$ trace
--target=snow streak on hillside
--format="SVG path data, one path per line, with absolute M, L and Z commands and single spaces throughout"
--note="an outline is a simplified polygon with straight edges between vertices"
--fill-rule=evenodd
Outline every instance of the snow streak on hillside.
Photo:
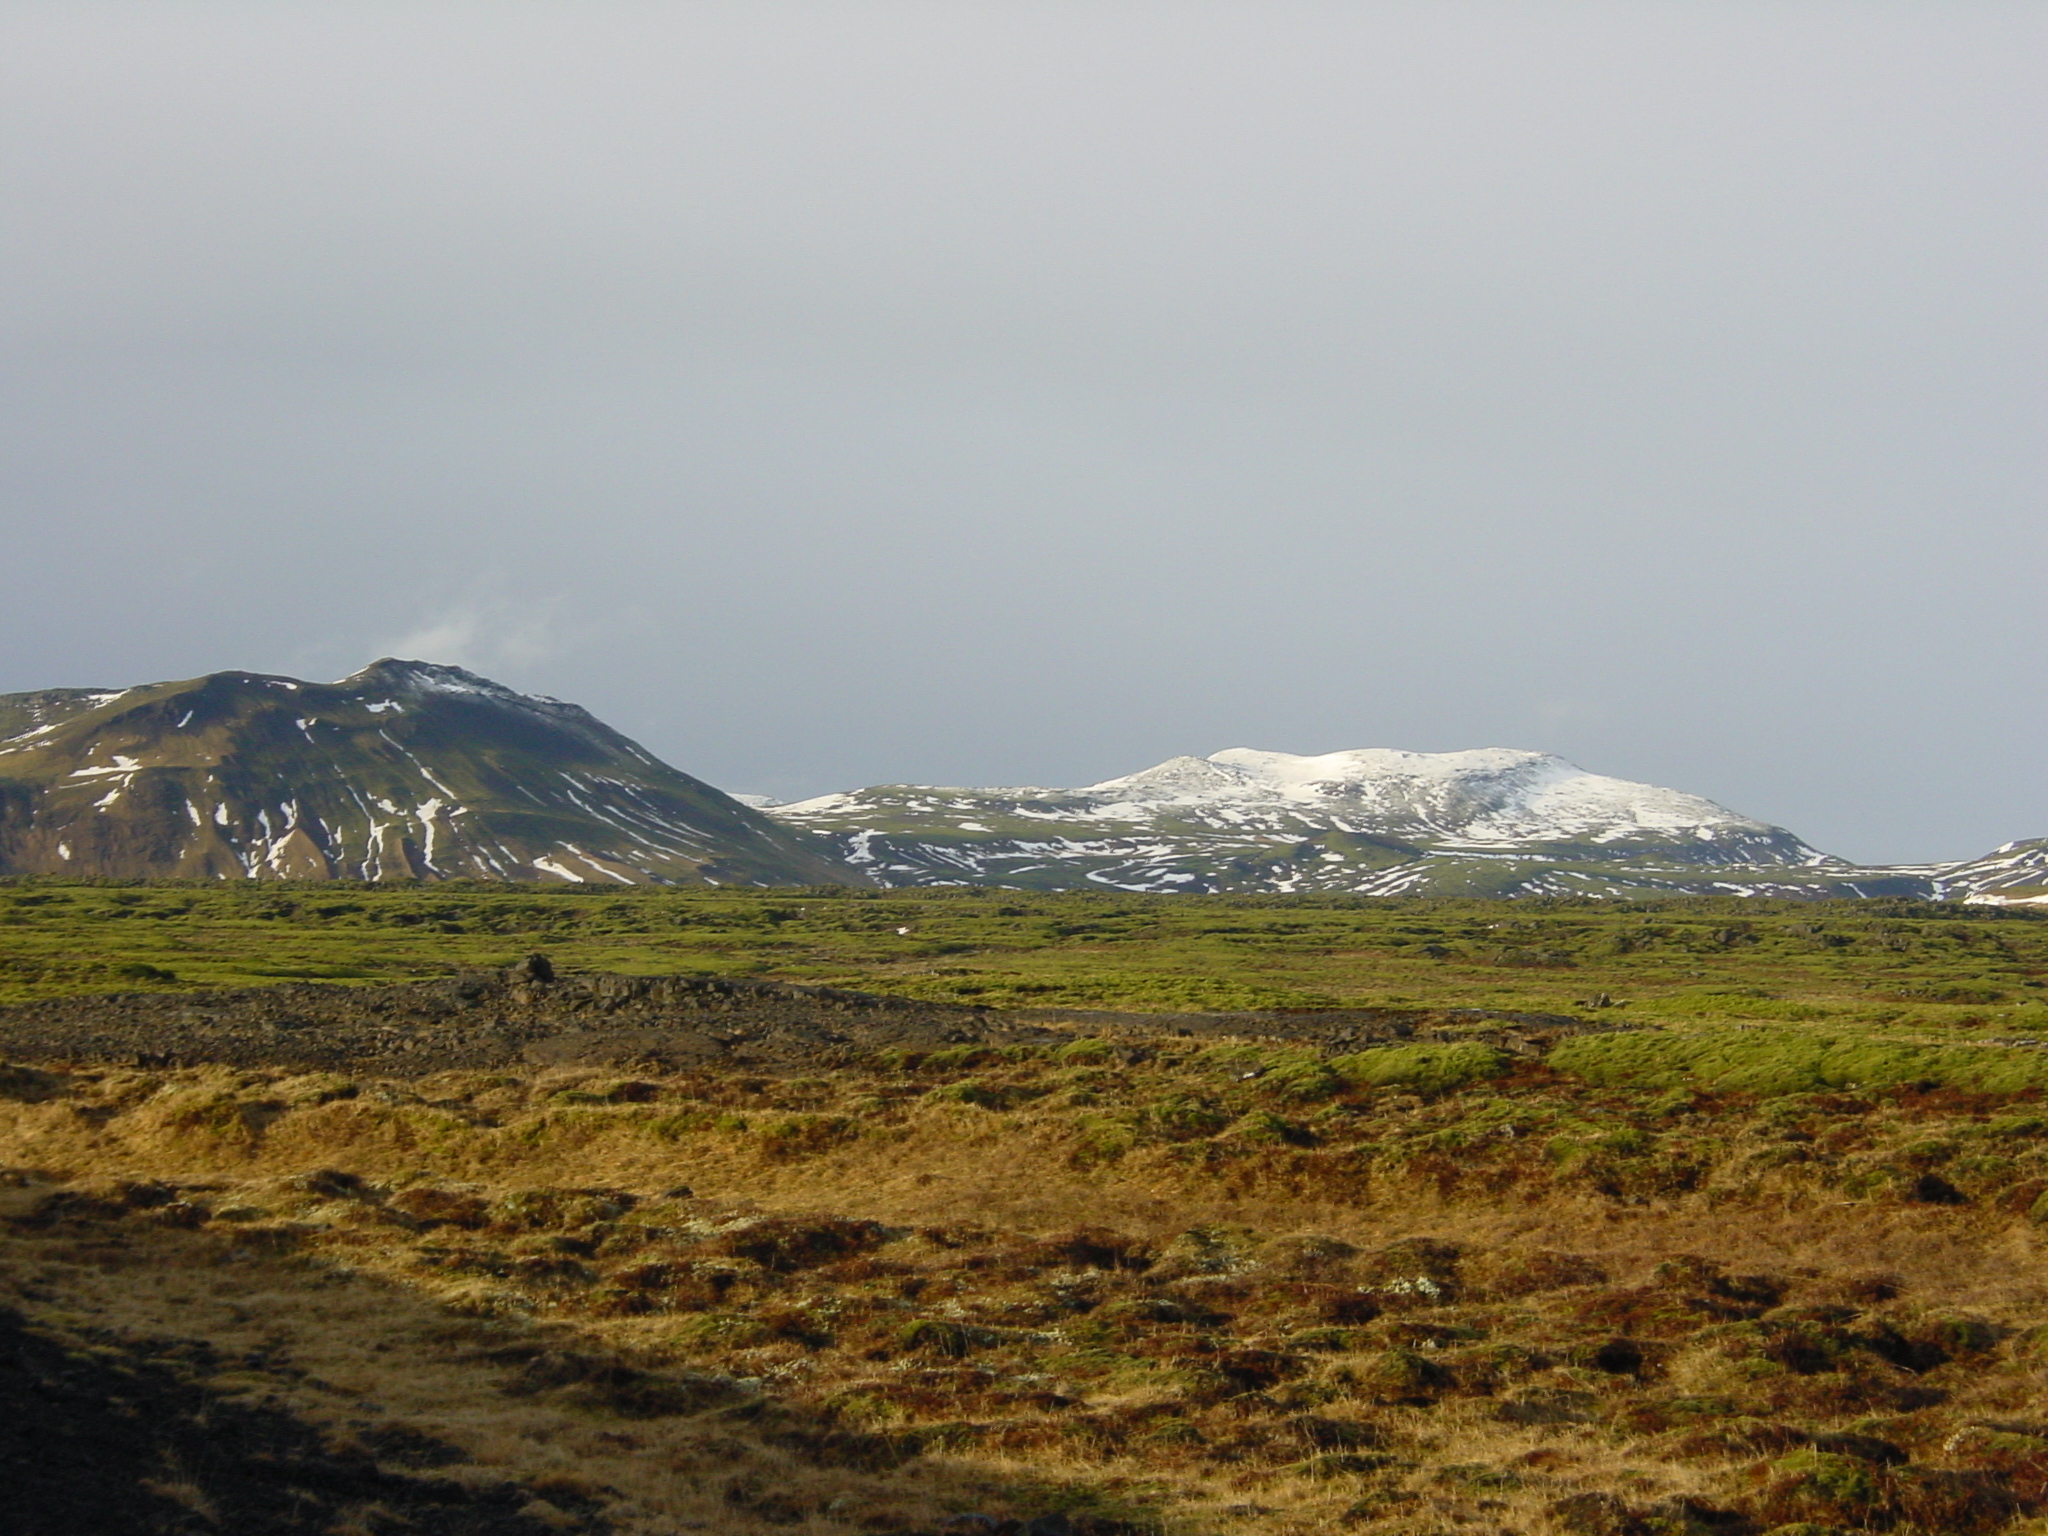
M 1827 857 L 1786 831 L 1685 792 L 1590 773 L 1551 754 L 1495 748 L 1436 754 L 1374 749 L 1305 756 L 1243 748 L 1184 758 L 1082 788 L 946 788 L 890 784 L 781 806 L 721 792 L 665 764 L 573 703 L 515 691 L 457 668 L 387 659 L 333 685 L 239 672 L 119 690 L 66 689 L 0 696 L 0 873 L 129 878 L 449 879 L 800 885 L 984 885 L 1015 888 L 1503 896 L 1888 896 L 2048 904 L 2048 842 L 2015 843 L 1963 865 L 1868 869 Z
M 2037 839 L 2008 843 L 1982 858 L 1940 868 L 1932 872 L 1937 894 L 1948 899 L 1960 899 L 1972 902 L 2023 905 L 2048 905 L 2048 840 Z
M 118 876 L 541 880 L 634 884 L 643 880 L 792 885 L 859 878 L 810 841 L 658 760 L 572 703 L 520 693 L 456 668 L 387 659 L 333 685 L 237 672 L 113 692 L 68 690 L 0 697 L 0 872 Z
M 1705 893 L 1804 896 L 1827 894 L 1927 894 L 1926 871 L 1862 873 L 1809 847 L 1791 833 L 1687 793 L 1590 773 L 1550 754 L 1495 748 L 1437 754 L 1371 749 L 1307 756 L 1236 747 L 1205 758 L 1181 756 L 1134 774 L 1077 789 L 883 786 L 769 808 L 778 819 L 834 837 L 843 856 L 888 885 L 974 883 L 1047 889 L 1092 885 L 1139 891 L 1343 891 L 1363 894 L 1590 895 Z

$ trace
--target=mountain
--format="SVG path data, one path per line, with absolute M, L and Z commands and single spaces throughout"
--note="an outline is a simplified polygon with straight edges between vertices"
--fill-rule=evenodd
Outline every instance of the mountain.
M 1975 902 L 2016 905 L 2048 904 L 2048 838 L 2008 843 L 1979 859 L 1939 867 L 1931 872 L 1938 896 Z
M 388 658 L 332 685 L 235 671 L 114 691 L 66 689 L 0 696 L 0 872 L 117 877 L 454 878 L 773 885 L 868 882 L 817 839 L 775 821 L 660 761 L 574 704 L 520 693 L 458 668 Z
M 1178 757 L 1141 772 L 1078 789 L 975 789 L 888 785 L 766 808 L 785 824 L 831 836 L 846 860 L 891 886 L 975 883 L 1048 890 L 1090 885 L 1137 891 L 1238 891 L 1461 895 L 1749 894 L 1794 896 L 1935 894 L 1928 869 L 1863 871 L 1816 851 L 1789 832 L 1683 792 L 1592 774 L 1550 754 L 1496 748 L 1436 754 L 1364 749 L 1309 757 L 1237 747 L 1205 758 Z
M 0 696 L 0 872 L 102 877 L 448 879 L 763 885 L 990 885 L 1015 888 L 1514 896 L 1729 894 L 1805 897 L 1884 895 L 1994 903 L 2048 903 L 2048 840 L 2015 843 L 1955 865 L 1858 868 L 1814 850 L 1792 833 L 1684 792 L 1589 773 L 1553 755 L 1497 748 L 1436 754 L 1364 749 L 1308 757 L 1238 747 L 1075 789 L 880 786 L 784 805 L 728 795 L 663 763 L 574 704 L 517 692 L 458 668 L 388 658 L 331 685 L 235 671 L 120 690 L 60 689 Z

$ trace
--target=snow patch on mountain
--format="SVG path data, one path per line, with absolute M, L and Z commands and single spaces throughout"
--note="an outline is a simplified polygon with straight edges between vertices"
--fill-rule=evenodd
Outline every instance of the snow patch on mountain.
M 1499 748 L 1433 754 L 1379 748 L 1305 755 L 1238 747 L 1203 757 L 1179 756 L 1137 772 L 1077 788 L 877 786 L 766 808 L 776 818 L 835 839 L 841 856 L 898 885 L 973 882 L 1054 888 L 1090 884 L 1133 890 L 1394 891 L 1478 882 L 1490 888 L 1577 890 L 1581 878 L 1535 869 L 1534 861 L 1599 866 L 1582 880 L 1610 887 L 1623 865 L 1654 865 L 1685 887 L 1697 887 L 1704 867 L 1844 867 L 1787 832 L 1696 795 L 1591 773 L 1548 753 Z
M 1312 756 L 1234 747 L 1206 758 L 1178 757 L 1135 774 L 1105 781 L 1074 793 L 1098 800 L 1097 816 L 1118 816 L 1165 807 L 1192 809 L 1297 809 L 1365 820 L 1378 831 L 1429 836 L 1479 846 L 1533 841 L 1608 840 L 1650 834 L 1711 839 L 1727 832 L 1767 836 L 1779 830 L 1695 795 L 1587 772 L 1550 753 L 1494 748 L 1434 754 L 1369 748 Z
M 1982 905 L 2048 905 L 2048 839 L 2008 842 L 1982 858 L 1931 870 L 1939 895 Z
M 9 795 L 0 807 L 0 873 L 50 873 L 53 859 L 108 877 L 351 879 L 550 878 L 597 882 L 800 884 L 860 879 L 826 850 L 663 763 L 574 704 L 516 691 L 456 667 L 386 658 L 333 685 L 234 671 L 113 691 L 59 690 L 0 696 L 0 740 Z

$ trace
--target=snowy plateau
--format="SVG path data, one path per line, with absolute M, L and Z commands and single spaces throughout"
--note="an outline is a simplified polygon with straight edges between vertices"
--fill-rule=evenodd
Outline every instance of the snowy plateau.
M 764 808 L 786 824 L 832 837 L 842 857 L 885 885 L 979 884 L 1034 889 L 1104 887 L 1129 891 L 1598 896 L 1705 894 L 1799 897 L 1881 895 L 2009 901 L 2041 899 L 2047 861 L 2039 844 L 2015 844 L 1971 865 L 1864 869 L 1819 852 L 1791 833 L 1689 793 L 1593 774 L 1550 754 L 1498 748 L 1431 754 L 1374 748 L 1306 756 L 1238 747 L 1205 757 L 1181 756 L 1140 772 L 1077 789 L 881 786 Z

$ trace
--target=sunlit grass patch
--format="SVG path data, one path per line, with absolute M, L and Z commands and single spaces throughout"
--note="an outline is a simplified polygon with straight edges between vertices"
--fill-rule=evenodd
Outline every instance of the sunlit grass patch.
M 2048 1086 L 2048 1053 L 1996 1046 L 1925 1046 L 1835 1034 L 1760 1027 L 1752 1029 L 1671 1033 L 1648 1031 L 1586 1037 L 1564 1042 L 1549 1054 L 1548 1065 L 1599 1086 L 1647 1089 L 1693 1088 L 1767 1095 L 1878 1088 L 1917 1083 L 1976 1092 L 2011 1093 Z

